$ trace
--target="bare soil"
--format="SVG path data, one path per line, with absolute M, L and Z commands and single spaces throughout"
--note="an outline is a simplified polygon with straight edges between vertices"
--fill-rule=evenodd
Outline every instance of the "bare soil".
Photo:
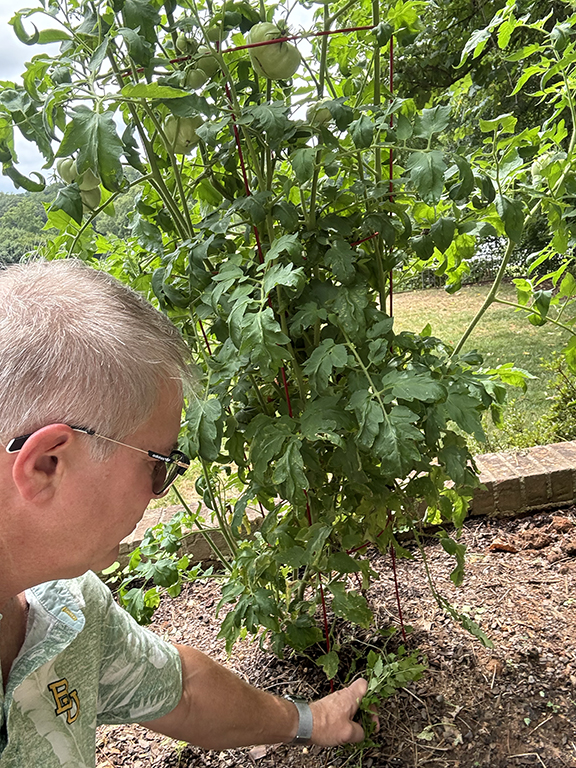
M 494 642 L 494 649 L 485 648 L 437 607 L 427 584 L 420 555 L 397 561 L 397 572 L 404 622 L 413 629 L 408 638 L 409 648 L 420 648 L 429 666 L 423 677 L 384 703 L 379 714 L 381 723 L 375 747 L 358 750 L 309 748 L 280 746 L 210 752 L 180 744 L 136 726 L 104 726 L 98 730 L 97 768 L 115 768 L 120 766 L 166 768 L 221 768 L 228 766 L 318 768 L 362 766 L 366 768 L 471 768 L 576 767 L 576 508 L 512 520 L 470 520 L 461 535 L 468 548 L 465 583 L 459 589 L 448 580 L 454 562 L 432 538 L 426 545 L 427 560 L 437 588 L 451 603 L 474 618 Z M 295 694 L 310 698 L 324 695 L 329 688 L 316 667 L 307 660 L 279 660 L 259 650 L 256 643 L 241 641 L 227 659 L 222 641 L 216 639 L 220 622 L 214 616 L 220 588 L 215 580 L 188 585 L 177 600 L 166 599 L 157 612 L 152 629 L 171 641 L 189 643 L 217 658 L 252 683 L 279 694 Z M 372 564 L 380 576 L 367 593 L 379 627 L 399 626 L 391 559 L 374 552 Z

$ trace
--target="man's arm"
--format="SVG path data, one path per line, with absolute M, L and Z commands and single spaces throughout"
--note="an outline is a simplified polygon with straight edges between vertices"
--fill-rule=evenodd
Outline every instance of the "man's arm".
M 294 703 L 248 685 L 236 675 L 197 650 L 186 646 L 177 646 L 182 662 L 183 690 L 181 700 L 173 711 L 162 717 L 142 724 L 150 729 L 206 749 L 222 749 L 250 745 L 290 742 L 296 734 L 298 726 L 298 713 Z M 311 703 L 313 718 L 312 741 L 324 747 L 362 741 L 365 733 L 359 724 L 352 721 L 367 687 L 366 681 L 359 679 L 350 686 Z

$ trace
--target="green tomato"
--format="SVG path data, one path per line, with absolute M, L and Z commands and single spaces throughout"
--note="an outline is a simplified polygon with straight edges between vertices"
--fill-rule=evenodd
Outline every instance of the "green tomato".
M 307 108 L 306 117 L 307 121 L 313 125 L 318 126 L 327 124 L 332 119 L 332 115 L 328 107 L 324 106 L 324 101 L 320 101 L 312 104 Z
M 199 46 L 198 51 L 199 57 L 196 61 L 197 68 L 201 69 L 207 74 L 208 78 L 212 78 L 220 68 L 220 65 L 218 60 L 207 46 Z
M 297 48 L 289 42 L 280 43 L 249 49 L 250 58 L 257 73 L 273 80 L 285 80 L 293 76 L 301 63 L 301 56 Z M 259 43 L 285 36 L 277 26 L 269 22 L 262 22 L 252 27 L 248 35 L 248 43 Z
M 553 152 L 546 152 L 536 158 L 531 165 L 531 173 L 532 181 L 535 185 L 547 177 L 549 166 L 556 162 L 561 162 L 567 158 L 566 153 L 562 152 Z
M 96 175 L 93 172 L 89 167 L 82 175 L 78 177 L 78 183 L 80 190 L 85 191 L 89 191 L 99 187 L 100 183 L 100 178 Z
M 72 183 L 77 179 L 78 175 L 76 168 L 76 164 L 73 158 L 68 157 L 58 160 L 56 166 L 56 170 L 64 182 L 68 184 Z
M 85 208 L 92 210 L 96 209 L 99 205 L 101 200 L 101 192 L 99 188 L 91 188 L 93 189 L 81 190 L 80 194 Z
M 251 44 L 272 40 L 283 36 L 279 28 L 274 24 L 270 22 L 262 22 L 254 25 L 250 30 L 247 37 L 248 43 Z
M 198 142 L 199 138 L 196 132 L 196 128 L 203 124 L 204 119 L 199 115 L 189 118 L 180 118 L 170 115 L 164 125 L 164 132 L 172 150 L 176 154 L 188 154 Z
M 202 87 L 208 80 L 208 76 L 204 70 L 200 68 L 191 68 L 186 72 L 185 83 L 185 87 L 190 89 L 195 90 Z
M 221 26 L 210 26 L 206 31 L 206 35 L 209 41 L 214 42 L 219 42 L 221 39 Z M 226 32 L 224 32 L 224 37 L 226 36 Z
M 177 36 L 176 45 L 176 49 L 183 54 L 191 55 L 195 53 L 198 49 L 198 44 L 195 39 L 187 36 L 183 33 Z
M 81 175 L 78 174 L 76 161 L 72 158 L 66 158 L 58 161 L 56 167 L 57 171 L 63 180 L 68 184 L 77 182 L 80 190 L 91 190 L 100 186 L 100 178 L 89 168 Z

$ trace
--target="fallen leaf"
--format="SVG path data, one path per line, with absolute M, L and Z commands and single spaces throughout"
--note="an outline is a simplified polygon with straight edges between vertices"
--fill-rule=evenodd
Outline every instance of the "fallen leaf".
M 249 752 L 249 757 L 255 761 L 262 758 L 266 756 L 268 752 L 268 747 L 265 745 L 260 745 L 252 748 Z
M 574 524 L 569 518 L 558 516 L 552 516 L 552 528 L 558 532 L 562 533 L 570 530 L 574 528 Z
M 512 544 L 502 539 L 495 539 L 489 547 L 489 550 L 494 551 L 500 551 L 513 553 L 517 553 L 518 549 Z

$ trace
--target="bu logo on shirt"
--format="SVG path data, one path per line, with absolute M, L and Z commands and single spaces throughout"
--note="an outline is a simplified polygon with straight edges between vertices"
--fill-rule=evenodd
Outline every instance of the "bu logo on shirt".
M 56 715 L 60 715 L 66 713 L 66 719 L 68 724 L 72 724 L 78 718 L 80 710 L 80 704 L 77 690 L 69 690 L 68 681 L 64 678 L 51 683 L 47 686 L 54 698 L 56 705 L 55 711 Z

